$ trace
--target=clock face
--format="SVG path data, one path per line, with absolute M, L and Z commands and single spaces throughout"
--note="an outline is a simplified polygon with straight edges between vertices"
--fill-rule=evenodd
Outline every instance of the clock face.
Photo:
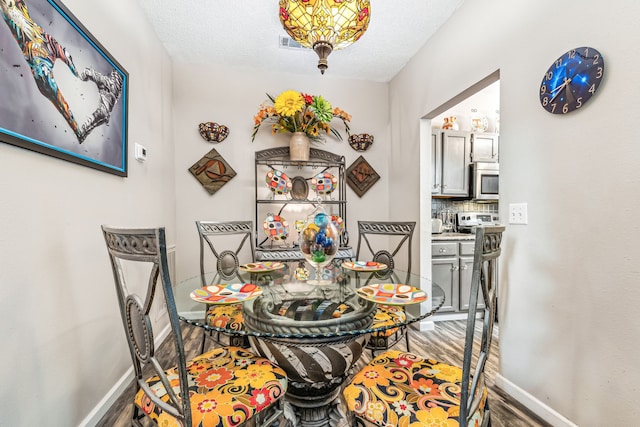
M 604 60 L 602 56 L 596 49 L 589 47 L 580 47 L 569 51 L 557 59 L 549 68 L 543 78 L 540 87 L 540 102 L 547 111 L 554 114 L 565 114 L 581 108 L 596 92 L 604 76 Z

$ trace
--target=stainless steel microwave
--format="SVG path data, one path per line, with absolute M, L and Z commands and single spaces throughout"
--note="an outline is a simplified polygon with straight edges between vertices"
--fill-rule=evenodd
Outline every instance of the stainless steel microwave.
M 471 164 L 471 195 L 473 200 L 482 201 L 491 201 L 499 199 L 499 163 L 481 162 L 475 162 Z

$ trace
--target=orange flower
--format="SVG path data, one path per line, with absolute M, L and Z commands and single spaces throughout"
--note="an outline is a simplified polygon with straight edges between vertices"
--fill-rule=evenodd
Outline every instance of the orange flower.
M 222 393 L 218 390 L 213 390 L 205 394 L 194 394 L 190 397 L 193 425 L 205 425 L 203 421 L 206 415 L 207 421 L 206 425 L 220 425 L 220 416 L 225 417 L 231 416 L 234 412 L 232 403 L 233 395 L 226 393 Z
M 351 121 L 352 116 L 347 113 L 339 108 L 335 107 L 333 110 L 333 115 L 347 121 Z
M 217 385 L 225 384 L 229 380 L 234 377 L 231 371 L 222 367 L 218 368 L 209 370 L 202 373 L 196 377 L 195 381 L 197 385 L 202 386 L 208 389 L 213 389 Z
M 418 380 L 414 380 L 410 382 L 410 387 L 414 389 L 418 390 L 426 395 L 431 396 L 437 396 L 441 394 L 439 390 L 438 384 L 434 383 L 432 379 L 421 378 Z
M 357 384 L 360 383 L 366 388 L 370 388 L 389 385 L 389 380 L 392 376 L 390 372 L 386 371 L 384 367 L 380 365 L 374 365 L 372 366 L 368 365 L 361 371 L 354 378 L 353 382 Z

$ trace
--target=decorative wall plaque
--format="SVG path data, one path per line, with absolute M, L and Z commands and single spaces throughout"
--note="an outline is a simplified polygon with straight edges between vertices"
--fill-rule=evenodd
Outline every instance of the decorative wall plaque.
M 361 197 L 381 178 L 366 160 L 361 156 L 346 170 L 346 179 L 347 183 L 356 194 Z
M 229 131 L 228 127 L 224 125 L 220 125 L 214 122 L 199 123 L 199 131 L 202 138 L 209 142 L 215 143 L 219 143 L 223 141 L 228 135 Z
M 216 149 L 212 149 L 202 158 L 188 169 L 194 176 L 210 194 L 214 194 L 223 186 L 233 178 L 237 174 L 232 168 L 218 152 Z
M 349 143 L 352 148 L 357 151 L 365 151 L 373 144 L 374 140 L 374 136 L 366 133 L 362 133 L 360 134 L 353 134 L 349 136 Z

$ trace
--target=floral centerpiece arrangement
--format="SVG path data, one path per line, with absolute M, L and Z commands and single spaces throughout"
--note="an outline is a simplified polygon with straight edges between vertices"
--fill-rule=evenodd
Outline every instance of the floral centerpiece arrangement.
M 289 133 L 302 132 L 308 136 L 310 140 L 318 142 L 325 142 L 322 133 L 335 136 L 339 141 L 343 139 L 341 134 L 335 129 L 330 126 L 330 122 L 335 118 L 341 119 L 345 126 L 345 131 L 349 137 L 349 123 L 352 117 L 340 108 L 333 108 L 331 104 L 321 96 L 315 96 L 287 89 L 275 98 L 268 94 L 269 99 L 273 105 L 262 104 L 254 119 L 254 130 L 252 136 L 253 141 L 262 123 L 267 120 L 272 123 L 272 134 L 279 133 Z

